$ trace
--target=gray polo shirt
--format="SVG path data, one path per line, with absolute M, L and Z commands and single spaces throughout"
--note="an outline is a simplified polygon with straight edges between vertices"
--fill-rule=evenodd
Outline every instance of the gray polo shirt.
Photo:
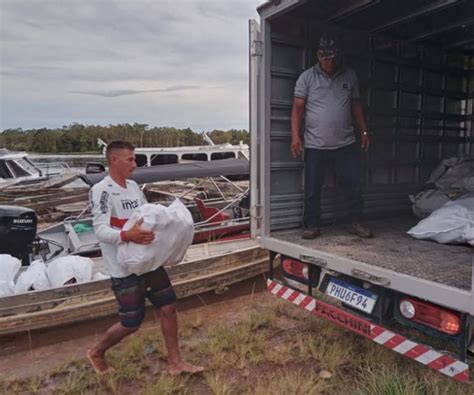
M 336 149 L 355 143 L 354 127 L 352 121 L 351 100 L 360 98 L 359 84 L 356 74 L 352 69 L 345 67 L 341 68 L 332 78 L 323 72 L 318 63 L 302 73 L 296 82 L 294 96 L 306 100 L 304 137 L 305 141 L 305 148 Z

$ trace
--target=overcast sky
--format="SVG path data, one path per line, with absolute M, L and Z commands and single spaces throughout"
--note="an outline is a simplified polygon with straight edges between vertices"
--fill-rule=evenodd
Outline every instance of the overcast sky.
M 248 128 L 248 20 L 257 18 L 256 8 L 264 0 L 124 0 L 120 1 L 100 0 L 0 0 L 0 74 L 0 130 L 18 127 L 26 128 L 59 127 L 74 122 L 103 125 L 130 122 L 146 123 L 152 126 L 190 127 L 196 131 L 217 129 Z

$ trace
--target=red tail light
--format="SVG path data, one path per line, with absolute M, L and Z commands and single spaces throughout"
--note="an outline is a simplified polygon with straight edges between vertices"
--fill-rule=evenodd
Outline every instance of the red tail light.
M 450 335 L 456 335 L 460 333 L 461 327 L 461 319 L 459 313 L 449 310 L 424 302 L 410 298 L 405 298 L 400 301 L 399 307 L 401 315 L 407 319 L 420 323 Z
M 308 269 L 307 265 L 299 261 L 288 258 L 287 258 L 283 260 L 282 266 L 283 270 L 285 273 L 302 280 L 308 280 Z

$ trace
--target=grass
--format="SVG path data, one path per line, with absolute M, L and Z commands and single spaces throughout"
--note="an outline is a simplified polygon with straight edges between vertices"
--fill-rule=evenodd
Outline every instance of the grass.
M 166 356 L 164 341 L 158 328 L 153 334 L 137 333 L 109 352 L 107 358 L 116 370 L 113 374 L 103 377 L 96 376 L 85 360 L 72 361 L 49 372 L 45 375 L 21 380 L 0 381 L 0 394 L 166 394 L 216 394 L 220 395 L 239 394 L 359 394 L 414 395 L 428 394 L 441 395 L 474 393 L 474 386 L 457 383 L 381 347 L 296 309 L 289 303 L 266 296 L 223 315 L 206 319 L 199 315 L 181 318 L 180 327 L 180 341 L 186 360 L 206 365 L 206 373 L 194 376 L 171 377 L 165 374 Z
M 382 394 L 391 395 L 414 395 L 421 394 L 423 389 L 421 382 L 414 377 L 407 374 L 401 373 L 398 369 L 392 370 L 384 367 L 378 370 L 372 370 L 369 368 L 366 372 L 361 384 L 355 394 L 362 395 Z
M 297 369 L 289 371 L 281 370 L 265 375 L 257 381 L 256 385 L 249 394 L 262 395 L 272 394 L 276 395 L 299 394 L 322 394 L 328 389 L 328 385 L 319 376 L 315 371 L 304 369 Z
M 233 387 L 232 383 L 226 382 L 225 378 L 221 377 L 218 373 L 209 373 L 204 375 L 208 386 L 210 391 L 213 395 L 230 395 L 236 393 L 237 389 Z

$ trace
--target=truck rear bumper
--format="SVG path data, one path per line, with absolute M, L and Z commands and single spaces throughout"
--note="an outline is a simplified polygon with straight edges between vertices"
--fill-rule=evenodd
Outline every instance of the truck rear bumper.
M 449 355 L 435 350 L 425 345 L 410 340 L 405 337 L 374 324 L 369 321 L 324 302 L 319 300 L 300 291 L 294 290 L 271 278 L 267 282 L 267 290 L 273 295 L 288 301 L 312 314 L 358 334 L 418 362 L 455 380 L 462 382 L 469 382 L 469 365 Z

